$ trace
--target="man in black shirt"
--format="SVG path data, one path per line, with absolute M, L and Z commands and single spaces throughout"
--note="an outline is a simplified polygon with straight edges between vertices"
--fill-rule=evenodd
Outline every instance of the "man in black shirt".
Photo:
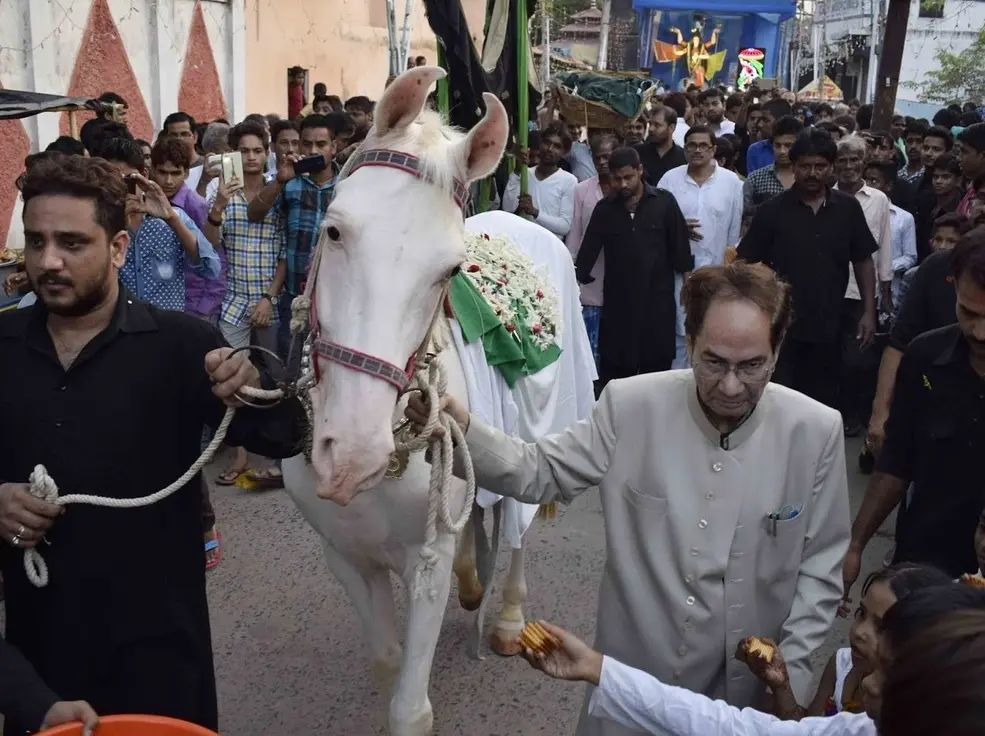
M 667 106 L 658 106 L 649 113 L 649 131 L 646 141 L 634 147 L 638 154 L 644 170 L 646 183 L 655 187 L 666 172 L 687 163 L 683 149 L 674 142 L 673 137 L 678 117 L 674 109 Z
M 894 562 L 910 561 L 933 564 L 954 577 L 979 570 L 973 539 L 985 499 L 981 462 L 985 447 L 985 227 L 971 231 L 952 252 L 951 267 L 956 293 L 956 324 L 922 334 L 910 343 L 900 363 L 885 442 L 853 529 L 852 540 L 844 567 L 845 591 L 857 580 L 864 547 L 913 484 L 907 511 L 897 529 L 897 545 Z
M 100 714 L 143 713 L 175 717 L 217 730 L 217 704 L 202 548 L 201 480 L 198 474 L 172 496 L 146 507 L 117 509 L 81 504 L 62 506 L 33 497 L 26 483 L 36 463 L 44 465 L 63 495 L 81 493 L 121 499 L 149 496 L 180 478 L 199 456 L 202 426 L 217 427 L 242 386 L 260 386 L 260 376 L 244 352 L 233 356 L 213 326 L 183 313 L 162 311 L 139 301 L 121 286 L 118 276 L 130 238 L 126 226 L 127 186 L 118 172 L 104 160 L 74 156 L 46 160 L 31 167 L 21 180 L 27 273 L 38 297 L 36 306 L 0 316 L 0 413 L 19 422 L 0 426 L 0 561 L 6 592 L 7 640 L 18 647 L 48 686 L 64 698 L 88 701 Z M 296 399 L 266 410 L 239 408 L 225 441 L 272 458 L 295 455 L 304 433 L 304 410 Z M 25 574 L 24 551 L 38 546 L 51 577 L 46 587 L 36 588 Z M 4 733 L 9 736 L 35 730 L 38 723 L 16 723 L 8 717 Z
M 675 274 L 687 275 L 693 267 L 687 223 L 675 199 L 669 192 L 645 185 L 638 153 L 629 147 L 614 151 L 609 160 L 609 177 L 612 193 L 595 206 L 575 264 L 578 283 L 592 283 L 591 271 L 600 252 L 605 249 L 605 268 L 599 338 L 600 376 L 597 388 L 600 392 L 609 380 L 669 369 L 676 354 L 676 331 Z
M 848 284 L 848 268 L 853 267 L 863 304 L 863 314 L 858 326 L 858 340 L 865 347 L 873 340 L 876 325 L 875 270 L 871 254 L 877 250 L 877 245 L 868 227 L 861 206 L 853 196 L 831 189 L 827 184 L 837 148 L 829 133 L 809 129 L 800 134 L 789 153 L 794 169 L 794 187 L 762 203 L 738 248 L 738 257 L 754 262 L 764 262 L 791 284 L 795 318 L 781 349 L 773 379 L 832 407 L 836 406 L 841 349 L 840 330 L 844 295 Z
M 902 296 L 902 302 L 880 361 L 877 386 L 867 434 L 867 446 L 876 456 L 880 452 L 885 436 L 885 425 L 889 415 L 897 372 L 903 355 L 912 340 L 925 332 L 956 322 L 955 309 L 956 298 L 951 270 L 951 250 L 971 227 L 966 219 L 954 213 L 937 218 L 933 241 L 935 252 L 918 267 L 909 279 L 909 285 Z

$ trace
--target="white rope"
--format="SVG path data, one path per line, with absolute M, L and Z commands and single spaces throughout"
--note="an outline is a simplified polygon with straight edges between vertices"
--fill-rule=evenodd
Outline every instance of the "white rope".
M 441 400 L 447 388 L 447 379 L 441 362 L 435 358 L 427 362 L 426 367 L 415 374 L 416 387 L 426 397 L 430 410 L 427 422 L 421 431 L 406 441 L 395 440 L 396 451 L 416 452 L 430 447 L 432 453 L 428 501 L 428 510 L 425 540 L 419 554 L 420 559 L 416 568 L 413 594 L 417 598 L 426 595 L 430 601 L 437 598 L 437 589 L 434 585 L 434 571 L 440 557 L 436 550 L 438 520 L 455 535 L 460 534 L 469 520 L 476 491 L 474 470 L 462 428 L 452 416 L 441 408 Z M 458 518 L 453 518 L 449 506 L 452 494 L 454 454 L 456 445 L 460 452 L 466 481 L 466 495 Z M 441 437 L 436 436 L 435 431 L 439 425 L 444 430 Z
M 187 484 L 212 458 L 224 439 L 237 410 L 229 406 L 211 441 L 198 458 L 184 474 L 170 485 L 152 494 L 138 498 L 114 498 L 83 494 L 60 496 L 57 484 L 42 465 L 36 465 L 29 479 L 30 493 L 39 499 L 55 505 L 84 504 L 121 509 L 148 506 L 168 497 Z M 24 550 L 24 565 L 27 576 L 31 583 L 37 587 L 45 587 L 49 580 L 48 569 L 37 547 Z M 280 389 L 268 390 L 243 387 L 240 391 L 246 398 L 262 400 L 275 400 L 284 397 Z

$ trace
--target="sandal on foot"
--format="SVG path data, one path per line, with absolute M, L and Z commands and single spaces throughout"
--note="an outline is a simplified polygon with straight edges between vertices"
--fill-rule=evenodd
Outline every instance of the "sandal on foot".
M 284 488 L 283 476 L 280 471 L 272 467 L 261 470 L 251 470 L 246 473 L 249 483 L 250 490 L 274 490 Z
M 206 557 L 205 570 L 211 570 L 218 566 L 222 558 L 222 535 L 218 530 L 214 530 L 216 537 L 205 542 L 204 548 L 206 553 Z M 215 553 L 211 561 L 208 557 L 208 553 L 214 551 Z
M 241 469 L 229 468 L 218 475 L 215 480 L 215 485 L 220 486 L 231 486 L 235 485 L 238 479 L 246 472 L 245 468 Z

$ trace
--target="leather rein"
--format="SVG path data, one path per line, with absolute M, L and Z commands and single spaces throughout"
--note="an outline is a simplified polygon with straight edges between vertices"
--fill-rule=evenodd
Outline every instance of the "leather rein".
M 397 389 L 398 394 L 405 392 L 416 372 L 418 360 L 424 355 L 436 322 L 444 306 L 447 290 L 443 293 L 434 316 L 422 344 L 409 358 L 404 368 L 386 360 L 346 346 L 328 339 L 321 334 L 321 328 L 317 318 L 317 300 L 314 287 L 318 273 L 322 246 L 318 244 L 309 270 L 310 284 L 305 284 L 305 292 L 309 294 L 310 300 L 309 322 L 312 351 L 312 366 L 316 383 L 320 380 L 319 357 L 384 381 Z M 346 178 L 360 168 L 373 167 L 384 167 L 402 171 L 422 181 L 434 184 L 434 180 L 424 168 L 420 159 L 410 154 L 386 149 L 369 149 L 357 151 L 344 168 L 342 178 Z M 468 185 L 455 178 L 452 197 L 464 214 L 470 198 Z

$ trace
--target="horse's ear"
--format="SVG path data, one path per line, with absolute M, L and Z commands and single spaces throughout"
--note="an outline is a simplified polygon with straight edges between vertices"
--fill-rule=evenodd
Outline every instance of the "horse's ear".
M 506 110 L 495 94 L 484 93 L 483 97 L 486 107 L 486 112 L 482 119 L 470 132 L 462 143 L 462 156 L 467 173 L 466 177 L 470 182 L 489 176 L 497 169 L 504 152 L 509 132 L 509 122 Z
M 433 66 L 422 66 L 407 70 L 396 78 L 386 89 L 375 110 L 374 121 L 377 135 L 382 136 L 392 130 L 405 127 L 414 121 L 424 108 L 430 88 L 436 81 L 445 77 L 446 73 L 442 68 Z

